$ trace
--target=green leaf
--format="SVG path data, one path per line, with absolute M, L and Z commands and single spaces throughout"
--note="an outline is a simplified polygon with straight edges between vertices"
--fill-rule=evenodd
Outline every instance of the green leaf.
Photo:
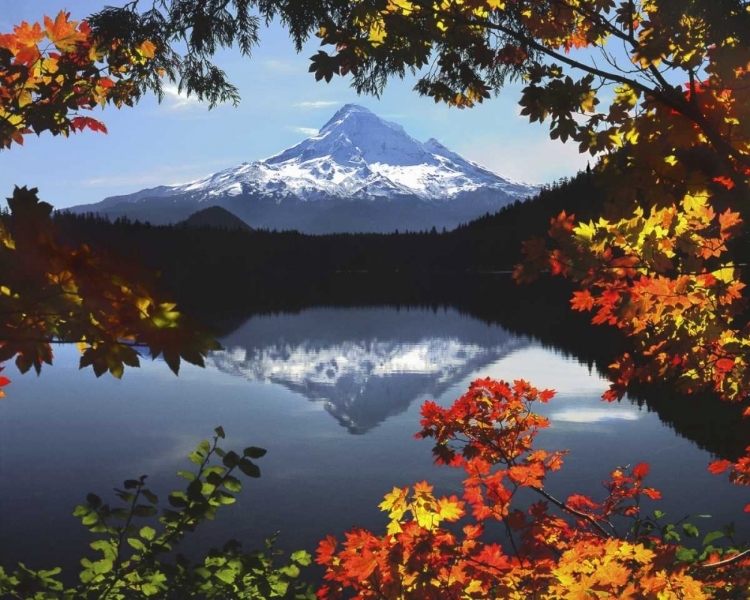
M 224 430 L 222 426 L 218 426 L 214 430 L 217 436 L 221 439 L 225 439 L 225 434 Z
M 99 574 L 105 574 L 109 572 L 113 569 L 113 561 L 109 559 L 102 559 L 93 563 L 93 569 L 94 573 Z
M 82 524 L 87 526 L 92 525 L 98 522 L 99 518 L 97 514 L 94 512 L 90 512 L 82 518 Z
M 210 452 L 210 445 L 209 441 L 206 440 L 202 440 L 198 446 L 197 451 L 201 453 L 205 456 L 206 455 Z
M 240 458 L 238 454 L 233 451 L 228 451 L 222 460 L 222 461 L 225 466 L 229 468 L 234 468 L 239 464 Z
M 221 485 L 223 478 L 219 474 L 211 472 L 207 474 L 206 479 L 207 482 L 215 487 Z
M 143 538 L 149 541 L 153 540 L 155 536 L 156 532 L 154 529 L 148 526 L 143 526 L 138 534 Z
M 265 449 L 257 447 L 251 447 L 244 448 L 243 452 L 243 456 L 255 459 L 263 457 L 267 452 Z
M 138 551 L 142 552 L 146 550 L 146 546 L 144 545 L 142 541 L 137 538 L 127 538 L 127 543 L 133 548 Z
M 195 481 L 190 482 L 187 488 L 187 498 L 192 501 L 203 501 L 203 482 L 197 478 Z
M 216 497 L 218 500 L 219 504 L 223 505 L 227 505 L 235 503 L 236 499 L 231 494 L 221 491 L 216 492 Z
M 238 466 L 243 473 L 248 476 L 254 478 L 260 478 L 260 471 L 259 467 L 244 457 L 238 464 Z
M 666 513 L 663 511 L 659 510 L 655 510 L 653 514 L 655 519 L 659 519 L 665 516 Z
M 188 506 L 189 502 L 185 493 L 183 492 L 171 492 L 168 497 L 168 501 L 171 506 L 178 508 L 182 508 Z
M 157 504 L 158 502 L 158 496 L 149 490 L 145 489 L 142 489 L 141 492 L 146 499 L 151 503 L 153 504 Z
M 46 579 L 58 574 L 63 570 L 59 566 L 49 570 L 38 570 L 38 574 L 41 578 Z M 0 569 L 0 576 L 4 575 L 2 569 Z
M 680 535 L 678 534 L 674 531 L 669 531 L 665 533 L 664 538 L 667 541 L 672 541 L 679 542 L 681 539 Z
M 699 531 L 696 526 L 691 523 L 683 523 L 682 527 L 685 533 L 689 537 L 694 537 L 694 538 L 699 536 Z
M 111 511 L 111 516 L 117 519 L 122 520 L 126 520 L 130 518 L 131 514 L 130 510 L 123 508 L 116 508 Z
M 90 543 L 90 547 L 95 550 L 101 551 L 106 559 L 115 560 L 117 553 L 112 541 L 108 540 L 100 539 Z
M 696 550 L 683 547 L 679 547 L 676 551 L 675 555 L 678 560 L 686 562 L 692 562 L 696 558 L 697 554 Z
M 133 514 L 137 517 L 149 517 L 153 516 L 157 514 L 157 510 L 155 507 L 146 505 L 138 504 L 133 509 Z
M 141 585 L 141 590 L 145 596 L 149 596 L 156 595 L 159 591 L 158 587 L 150 583 L 145 583 Z
M 231 475 L 227 475 L 224 479 L 223 485 L 229 492 L 237 493 L 241 492 L 242 488 L 242 484 L 240 480 Z
M 190 472 L 186 471 L 177 471 L 176 474 L 181 477 L 189 481 L 192 481 L 196 479 L 196 475 Z
M 280 568 L 279 572 L 294 578 L 298 577 L 300 573 L 300 569 L 295 564 L 291 564 Z
M 174 526 L 180 519 L 180 513 L 169 509 L 163 509 L 162 516 L 159 520 L 166 525 L 170 526 Z
M 86 497 L 87 502 L 91 507 L 96 508 L 101 507 L 102 501 L 100 497 L 90 492 Z
M 706 534 L 702 542 L 702 546 L 706 546 L 715 540 L 724 537 L 724 533 L 720 531 L 716 531 Z
M 135 499 L 135 495 L 129 492 L 127 492 L 120 490 L 119 491 L 115 490 L 117 491 L 116 495 L 122 500 L 127 503 L 132 503 Z
M 292 553 L 290 559 L 294 561 L 303 566 L 307 566 L 311 564 L 311 555 L 307 551 L 303 550 L 299 550 Z
M 236 577 L 237 573 L 234 569 L 223 569 L 216 572 L 215 575 L 217 578 L 226 583 L 231 584 L 233 583 Z

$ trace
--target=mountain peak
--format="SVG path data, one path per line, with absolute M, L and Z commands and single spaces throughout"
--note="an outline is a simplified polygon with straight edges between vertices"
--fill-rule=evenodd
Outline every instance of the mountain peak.
M 173 220 L 191 207 L 224 206 L 254 227 L 293 228 L 308 232 L 354 231 L 391 231 L 397 228 L 424 229 L 434 225 L 452 227 L 534 193 L 534 187 L 509 181 L 450 150 L 433 138 L 424 143 L 410 136 L 401 125 L 384 120 L 365 107 L 355 104 L 346 104 L 340 108 L 316 134 L 269 158 L 233 167 L 186 184 L 170 186 L 105 200 L 101 205 L 108 214 L 149 214 L 159 214 L 159 220 Z
M 344 131 L 350 136 L 358 136 L 362 133 L 372 134 L 390 130 L 396 134 L 411 139 L 401 125 L 384 120 L 368 109 L 360 105 L 354 104 L 346 104 L 334 114 L 332 118 L 319 130 L 318 137 L 332 131 Z
M 350 114 L 361 113 L 374 115 L 374 113 L 365 107 L 357 104 L 351 103 L 347 103 L 340 108 L 334 115 L 331 120 L 332 121 L 345 115 Z

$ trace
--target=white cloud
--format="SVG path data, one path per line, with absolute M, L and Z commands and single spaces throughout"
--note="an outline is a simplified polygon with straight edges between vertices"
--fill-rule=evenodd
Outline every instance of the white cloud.
M 309 109 L 320 109 L 341 104 L 341 101 L 331 100 L 332 101 L 324 100 L 319 100 L 315 101 L 305 101 L 293 104 L 293 106 L 298 108 Z
M 624 408 L 611 407 L 605 408 L 571 408 L 550 413 L 550 421 L 581 423 L 596 423 L 608 420 L 622 420 L 631 421 L 638 420 L 640 416 L 637 410 Z
M 594 373 L 590 373 L 587 367 L 563 356 L 535 345 L 512 353 L 483 369 L 482 376 L 489 376 L 498 380 L 512 381 L 518 379 L 524 379 L 539 389 L 554 389 L 559 396 L 566 396 L 570 398 L 591 398 L 595 405 L 600 404 L 599 398 L 609 387 L 607 380 Z
M 572 177 L 580 170 L 585 169 L 588 161 L 593 165 L 596 159 L 587 154 L 579 154 L 577 143 L 571 141 L 565 144 L 548 138 L 532 140 L 526 139 L 515 141 L 505 139 L 491 140 L 481 138 L 470 141 L 457 151 L 467 158 L 501 175 L 506 176 L 514 180 L 532 183 L 550 183 L 562 177 Z
M 286 129 L 309 136 L 317 135 L 319 133 L 319 129 L 307 127 L 298 126 L 287 126 Z
M 306 71 L 302 62 L 291 60 L 269 59 L 259 61 L 260 63 L 266 70 L 276 73 L 288 74 L 295 73 L 300 73 Z
M 163 86 L 164 96 L 164 104 L 168 109 L 175 110 L 183 110 L 195 108 L 207 108 L 207 106 L 200 102 L 195 95 L 188 96 L 184 93 L 179 92 L 177 86 Z
M 87 187 L 102 187 L 113 188 L 117 187 L 140 188 L 144 186 L 171 185 L 181 184 L 198 179 L 219 168 L 224 168 L 230 165 L 240 162 L 240 159 L 233 159 L 233 157 L 193 164 L 169 165 L 161 166 L 147 173 L 125 174 L 121 173 L 94 178 L 80 182 Z

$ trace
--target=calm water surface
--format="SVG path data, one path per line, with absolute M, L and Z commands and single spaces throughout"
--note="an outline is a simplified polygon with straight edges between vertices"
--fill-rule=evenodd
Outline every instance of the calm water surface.
M 573 359 L 452 310 L 374 309 L 312 309 L 291 315 L 254 317 L 221 341 L 226 349 L 211 356 L 206 370 L 184 365 L 178 378 L 160 361 L 144 361 L 143 368 L 127 370 L 122 382 L 106 376 L 96 381 L 91 370 L 78 373 L 76 348 L 57 348 L 54 368 L 45 367 L 41 377 L 5 371 L 13 382 L 0 404 L 0 565 L 9 566 L 20 560 L 37 567 L 60 565 L 73 571 L 92 538 L 69 512 L 91 491 L 107 499 L 122 480 L 148 473 L 151 489 L 166 500 L 166 492 L 183 487 L 174 471 L 191 467 L 185 456 L 219 424 L 227 430 L 226 448 L 265 447 L 269 453 L 259 461 L 263 477 L 248 481 L 236 504 L 225 509 L 216 522 L 207 524 L 185 550 L 195 553 L 234 537 L 250 548 L 260 545 L 263 537 L 278 531 L 280 548 L 313 550 L 320 539 L 358 525 L 382 531 L 386 521 L 376 506 L 394 485 L 401 486 L 427 479 L 443 494 L 460 491 L 461 472 L 433 465 L 429 442 L 414 440 L 421 402 L 429 397 L 446 406 L 465 391 L 474 378 L 488 376 L 507 380 L 525 378 L 538 387 L 556 388 L 558 396 L 540 410 L 553 424 L 537 438 L 543 448 L 570 449 L 564 468 L 550 477 L 547 489 L 560 498 L 576 491 L 602 497 L 601 483 L 613 468 L 642 461 L 652 463 L 651 485 L 663 491 L 664 502 L 644 504 L 648 512 L 659 507 L 676 521 L 689 513 L 714 515 L 710 523 L 696 522 L 704 533 L 734 520 L 746 539 L 750 530 L 740 508 L 748 502 L 744 491 L 705 471 L 711 456 L 661 423 L 656 415 L 627 402 L 606 405 L 600 399 L 607 382 Z

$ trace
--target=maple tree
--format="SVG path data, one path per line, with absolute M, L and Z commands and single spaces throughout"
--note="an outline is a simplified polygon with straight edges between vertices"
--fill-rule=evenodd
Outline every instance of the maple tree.
M 742 222 L 747 219 L 750 181 L 750 3 L 740 0 L 543 0 L 447 0 L 441 2 L 386 0 L 353 2 L 322 19 L 318 34 L 323 44 L 335 47 L 332 54 L 322 50 L 312 58 L 311 70 L 317 79 L 329 80 L 335 75 L 348 75 L 359 92 L 379 94 L 389 78 L 417 72 L 416 91 L 453 106 L 472 107 L 499 91 L 508 80 L 522 81 L 521 112 L 532 122 L 550 122 L 550 138 L 577 144 L 580 151 L 599 157 L 595 176 L 609 198 L 598 219 L 585 223 L 564 212 L 552 221 L 548 239 L 531 239 L 525 244 L 526 260 L 513 275 L 520 282 L 530 281 L 547 271 L 579 283 L 571 304 L 575 310 L 594 311 L 593 323 L 616 326 L 632 339 L 634 349 L 613 362 L 608 400 L 621 399 L 630 383 L 672 381 L 687 394 L 708 388 L 727 400 L 741 403 L 750 416 L 750 318 L 741 274 L 746 255 Z M 730 479 L 743 485 L 750 481 L 748 457 L 733 463 Z M 728 463 L 714 463 L 713 472 L 729 469 Z
M 156 46 L 146 38 L 111 39 L 105 42 L 94 37 L 87 22 L 70 21 L 68 13 L 62 11 L 54 19 L 45 15 L 43 23 L 23 23 L 14 27 L 12 32 L 0 34 L 0 148 L 9 148 L 12 143 L 23 144 L 23 135 L 48 131 L 56 135 L 65 135 L 85 129 L 106 132 L 106 127 L 99 121 L 83 113 L 108 104 L 132 106 L 147 87 L 159 85 L 159 76 L 169 64 L 155 58 Z
M 526 245 L 528 259 L 515 273 L 519 281 L 528 281 L 547 269 L 574 279 L 582 286 L 572 302 L 575 309 L 596 311 L 594 322 L 616 325 L 634 340 L 634 351 L 614 364 L 611 399 L 621 397 L 629 382 L 675 378 L 686 392 L 710 387 L 727 399 L 743 402 L 750 383 L 747 355 L 750 339 L 738 263 L 750 172 L 750 87 L 750 5 L 744 0 L 383 0 L 326 0 L 314 3 L 265 3 L 246 0 L 159 0 L 141 11 L 137 0 L 120 8 L 108 7 L 90 18 L 95 36 L 116 41 L 127 26 L 141 38 L 148 33 L 161 63 L 177 40 L 186 47 L 170 76 L 180 77 L 180 89 L 217 101 L 210 84 L 236 101 L 236 91 L 208 59 L 219 48 L 237 43 L 246 55 L 259 40 L 260 19 L 281 18 L 298 50 L 313 33 L 325 48 L 311 58 L 310 70 L 318 80 L 347 75 L 358 93 L 380 94 L 390 78 L 417 74 L 416 92 L 460 108 L 471 107 L 499 92 L 507 82 L 522 81 L 521 112 L 532 122 L 550 122 L 550 137 L 577 144 L 580 151 L 599 157 L 597 177 L 610 193 L 598 221 L 577 224 L 574 215 L 559 215 L 547 241 L 533 240 Z
M 0 221 L 0 270 L 2 277 L 0 288 L 0 363 L 13 359 L 22 374 L 33 368 L 39 374 L 44 363 L 52 365 L 54 343 L 76 343 L 81 351 L 80 368 L 91 366 L 98 377 L 107 371 L 119 379 L 127 366 L 138 367 L 140 354 L 145 350 L 154 359 L 161 356 L 176 374 L 182 359 L 201 366 L 209 350 L 219 346 L 208 333 L 175 310 L 175 304 L 160 300 L 154 292 L 153 277 L 144 269 L 83 245 L 71 247 L 57 243 L 51 217 L 52 205 L 38 200 L 37 189 L 17 188 L 8 200 L 10 215 Z M 9 379 L 2 377 L 0 387 L 9 384 Z
M 736 0 L 705 2 L 582 0 L 490 0 L 430 2 L 399 0 L 350 3 L 344 14 L 333 17 L 318 32 L 323 44 L 336 46 L 332 55 L 321 50 L 312 60 L 311 69 L 319 79 L 349 74 L 357 91 L 379 94 L 388 78 L 421 69 L 415 90 L 456 107 L 471 107 L 500 90 L 507 79 L 524 81 L 520 111 L 532 121 L 550 121 L 550 137 L 578 144 L 580 151 L 601 157 L 598 169 L 611 205 L 601 207 L 601 220 L 577 224 L 573 215 L 560 215 L 550 233 L 554 248 L 537 239 L 527 243 L 528 260 L 515 274 L 519 280 L 530 280 L 547 268 L 577 280 L 583 289 L 573 299 L 573 308 L 597 311 L 593 322 L 614 324 L 636 339 L 638 360 L 626 356 L 617 366 L 613 397 L 620 397 L 629 380 L 677 377 L 688 391 L 709 385 L 726 398 L 742 400 L 750 382 L 745 358 L 748 341 L 739 273 L 729 248 L 741 229 L 750 172 L 750 87 L 750 5 Z
M 389 523 L 383 536 L 355 527 L 341 544 L 331 535 L 320 543 L 315 561 L 326 567 L 325 584 L 318 592 L 319 599 L 345 597 L 403 599 L 474 598 L 545 599 L 624 598 L 742 598 L 750 587 L 750 551 L 714 543 L 725 534 L 713 531 L 704 537 L 702 552 L 683 545 L 675 524 L 664 524 L 659 510 L 646 517 L 641 504 L 643 498 L 660 499 L 660 492 L 644 484 L 650 468 L 644 463 L 614 470 L 604 485 L 608 495 L 600 500 L 575 493 L 562 501 L 550 493 L 546 477 L 561 468 L 566 452 L 535 449 L 535 436 L 550 423 L 532 411 L 534 403 L 551 401 L 555 392 L 536 389 L 525 381 L 506 382 L 484 379 L 473 382 L 468 391 L 448 409 L 428 401 L 422 406 L 422 429 L 415 437 L 434 439 L 433 453 L 437 463 L 464 470 L 463 497 L 436 497 L 427 481 L 391 490 L 379 507 L 388 514 Z M 687 521 L 680 530 L 684 536 L 697 537 L 698 529 Z M 529 491 L 540 497 L 532 505 L 522 497 Z M 498 542 L 500 532 L 505 535 L 504 545 Z
M 389 78 L 418 72 L 417 92 L 454 106 L 471 107 L 499 91 L 507 81 L 522 81 L 521 112 L 533 121 L 550 121 L 550 135 L 599 157 L 597 180 L 607 188 L 610 201 L 597 220 L 585 224 L 564 213 L 553 221 L 548 240 L 530 240 L 525 247 L 528 260 L 515 271 L 518 281 L 530 280 L 547 270 L 579 282 L 572 308 L 595 311 L 594 322 L 615 325 L 633 340 L 634 350 L 613 364 L 613 385 L 606 399 L 621 398 L 630 382 L 674 379 L 687 393 L 708 387 L 727 399 L 748 404 L 750 325 L 740 278 L 750 170 L 750 7 L 745 0 L 378 0 L 265 3 L 242 0 L 156 0 L 142 13 L 137 0 L 121 8 L 107 8 L 83 24 L 45 20 L 45 27 L 23 26 L 0 40 L 2 141 L 6 147 L 30 132 L 66 133 L 102 125 L 77 113 L 105 103 L 126 104 L 148 87 L 159 90 L 159 76 L 180 77 L 180 89 L 215 102 L 238 97 L 222 72 L 207 60 L 218 48 L 237 42 L 245 55 L 258 40 L 259 17 L 281 16 L 299 48 L 312 32 L 335 50 L 312 56 L 311 70 L 317 80 L 350 75 L 358 92 L 379 94 Z M 466 471 L 464 498 L 436 498 L 427 483 L 391 492 L 381 506 L 391 516 L 386 536 L 354 529 L 340 549 L 330 537 L 319 548 L 318 562 L 326 566 L 328 583 L 318 596 L 334 597 L 348 588 L 362 597 L 516 597 L 521 598 L 652 597 L 671 598 L 742 597 L 748 588 L 748 553 L 735 547 L 717 548 L 710 533 L 701 554 L 679 545 L 675 528 L 641 514 L 640 497 L 658 498 L 658 492 L 644 485 L 647 465 L 612 471 L 604 501 L 577 495 L 559 501 L 546 490 L 546 475 L 562 465 L 563 453 L 534 450 L 534 436 L 547 422 L 531 412 L 531 403 L 551 398 L 528 385 L 479 381 L 450 410 L 426 404 L 421 436 L 435 438 L 437 459 Z M 709 468 L 741 484 L 750 483 L 750 458 L 714 462 Z M 493 522 L 509 535 L 511 551 L 481 538 Z M 544 497 L 524 513 L 515 504 L 519 489 Z M 122 330 L 104 327 L 112 348 L 124 349 Z M 137 305 L 144 297 L 136 293 L 111 303 L 115 309 Z M 67 318 L 52 324 L 33 318 L 23 326 L 67 327 Z M 440 525 L 469 519 L 461 531 Z M 173 51 L 175 42 L 187 45 L 184 57 Z M 30 364 L 45 362 L 44 345 Z M 63 286 L 65 269 L 49 280 Z M 618 530 L 618 519 L 631 523 L 626 532 Z M 95 316 L 91 323 L 99 336 L 102 322 Z M 685 522 L 682 531 L 691 536 L 696 528 Z M 47 38 L 55 50 L 38 48 Z
M 139 366 L 139 349 L 146 349 L 153 359 L 161 355 L 176 374 L 182 359 L 201 366 L 208 351 L 218 345 L 205 331 L 190 323 L 176 310 L 174 304 L 157 299 L 151 277 L 142 269 L 92 250 L 87 246 L 70 247 L 57 243 L 51 217 L 52 205 L 39 201 L 36 188 L 16 187 L 8 202 L 11 213 L 0 221 L 0 316 L 0 363 L 12 359 L 23 374 L 33 367 L 39 373 L 44 363 L 52 364 L 52 343 L 78 343 L 81 353 L 80 367 L 92 366 L 97 377 L 106 372 L 121 378 L 125 366 Z M 104 124 L 84 113 L 106 105 L 132 105 L 163 70 L 152 42 L 139 36 L 103 41 L 94 37 L 88 23 L 71 21 L 68 14 L 61 11 L 55 18 L 45 17 L 42 23 L 22 23 L 10 33 L 0 35 L 0 148 L 10 148 L 13 143 L 22 144 L 24 135 L 48 131 L 57 136 L 88 129 L 107 133 Z M 0 377 L 0 389 L 10 383 L 7 377 Z

